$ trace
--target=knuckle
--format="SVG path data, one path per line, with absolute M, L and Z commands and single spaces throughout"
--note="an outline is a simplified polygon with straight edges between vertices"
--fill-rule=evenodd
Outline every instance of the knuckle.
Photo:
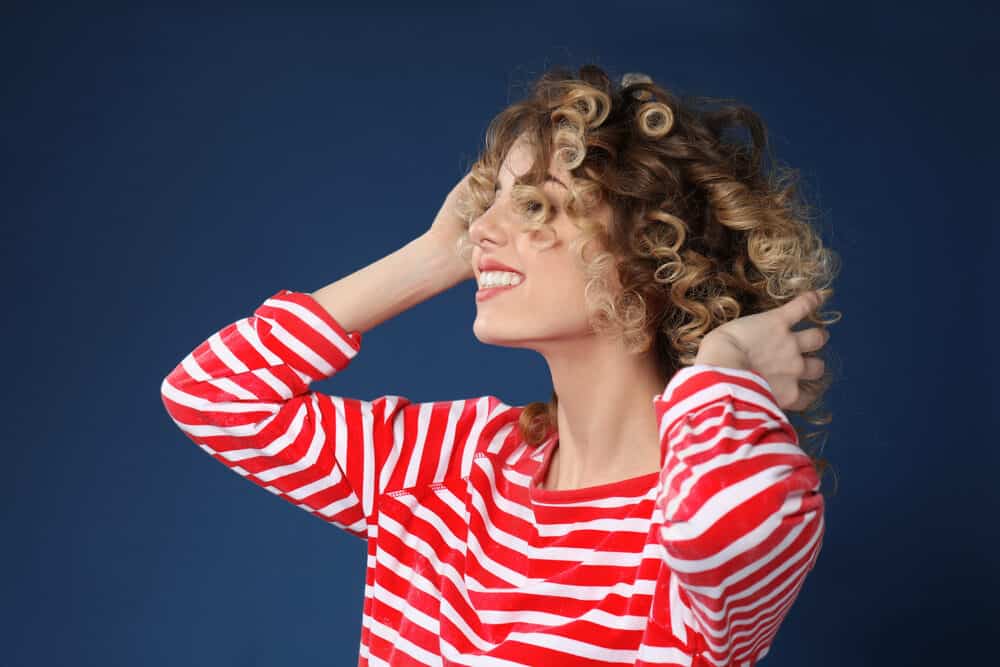
M 801 375 L 805 372 L 806 368 L 806 363 L 805 359 L 801 356 L 796 356 L 792 363 L 793 370 L 796 375 Z

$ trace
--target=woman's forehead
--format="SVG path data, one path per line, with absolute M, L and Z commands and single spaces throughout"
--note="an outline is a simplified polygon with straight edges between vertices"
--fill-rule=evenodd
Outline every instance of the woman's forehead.
M 534 159 L 534 150 L 532 142 L 522 134 L 514 142 L 504 158 L 499 170 L 513 177 L 524 175 L 530 170 Z M 564 177 L 570 179 L 569 171 L 554 159 L 550 157 L 548 171 L 556 176 L 565 183 Z
M 518 138 L 512 145 L 505 156 L 500 169 L 512 176 L 517 176 L 525 174 L 530 169 L 533 158 L 533 152 L 532 145 L 527 141 L 522 138 Z

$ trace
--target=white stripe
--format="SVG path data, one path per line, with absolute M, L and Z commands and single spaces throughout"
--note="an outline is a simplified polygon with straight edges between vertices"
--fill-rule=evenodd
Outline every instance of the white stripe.
M 392 444 L 379 472 L 378 493 L 382 494 L 386 492 L 388 483 L 396 469 L 405 442 L 404 423 L 404 413 L 408 406 L 402 407 L 397 414 L 396 409 L 404 398 L 396 395 L 385 395 L 383 399 L 383 409 L 381 415 L 383 423 L 387 422 L 386 415 L 392 416 Z
M 461 477 L 467 477 L 471 472 L 473 458 L 478 449 L 483 430 L 495 417 L 495 415 L 505 411 L 509 407 L 502 404 L 498 405 L 492 416 L 488 411 L 490 399 L 487 395 L 478 399 L 475 405 L 476 415 L 463 447 L 459 473 Z
M 435 528 L 439 537 L 448 547 L 461 553 L 464 547 L 463 541 L 451 531 L 449 527 L 438 514 L 428 509 L 416 496 L 405 494 L 394 497 L 395 501 L 408 508 L 414 518 L 421 519 Z
M 503 444 L 513 429 L 517 426 L 513 420 L 512 422 L 503 426 L 495 433 L 486 449 L 487 453 L 498 453 L 502 448 Z M 498 405 L 495 414 L 499 413 L 502 408 Z
M 464 576 L 449 563 L 440 561 L 434 548 L 421 538 L 409 532 L 400 524 L 385 513 L 379 513 L 379 523 L 404 543 L 404 547 L 424 556 L 431 565 L 431 570 L 448 579 L 460 593 L 462 600 L 470 610 L 475 608 L 468 596 L 468 591 L 519 596 L 526 593 L 548 597 L 559 596 L 582 600 L 599 600 L 616 593 L 627 599 L 637 594 L 652 595 L 656 585 L 656 581 L 639 579 L 633 584 L 618 583 L 609 587 L 585 585 L 571 586 L 543 581 L 535 588 L 520 588 L 516 590 L 486 589 L 470 575 Z M 482 650 L 487 650 L 497 645 L 486 642 L 472 631 L 458 613 L 444 599 L 441 606 L 442 613 L 466 634 L 467 640 L 475 644 Z M 393 570 L 402 576 L 408 573 L 408 569 L 396 568 L 400 564 L 392 558 Z M 389 563 L 386 552 L 379 551 L 379 561 Z
M 224 365 L 233 373 L 243 373 L 249 371 L 247 365 L 237 358 L 221 339 L 221 332 L 216 332 L 206 340 L 210 348 Z
M 362 401 L 360 405 L 360 410 L 362 430 L 363 464 L 362 501 L 362 510 L 366 517 L 372 516 L 374 499 L 374 478 L 375 470 L 374 449 L 375 445 L 373 441 L 374 433 L 374 420 L 371 403 Z
M 291 313 L 304 322 L 312 329 L 337 347 L 342 354 L 349 359 L 353 358 L 356 354 L 354 347 L 342 338 L 320 318 L 306 308 L 291 300 L 268 298 L 263 304 L 276 308 L 284 310 Z
M 534 515 L 531 509 L 513 501 L 500 493 L 495 475 L 496 470 L 491 459 L 487 457 L 480 457 L 475 460 L 476 465 L 484 472 L 489 484 L 493 505 L 499 510 L 509 515 L 531 524 L 536 523 Z M 505 470 L 500 473 L 506 476 L 509 471 Z M 474 491 L 474 486 L 470 485 Z
M 578 531 L 589 530 L 598 530 L 607 532 L 644 534 L 648 532 L 650 525 L 650 519 L 642 517 L 629 517 L 620 519 L 610 518 L 601 518 L 582 521 L 575 523 L 550 523 L 540 524 L 536 526 L 539 536 L 544 537 L 551 537 L 566 536 Z M 637 502 L 645 500 L 641 497 Z
M 257 400 L 261 397 L 244 388 L 228 377 L 208 379 L 206 383 L 222 391 L 234 395 L 239 401 L 252 401 Z M 237 406 L 241 404 L 216 402 L 212 405 L 224 405 Z M 227 410 L 231 412 L 246 412 L 241 408 Z
M 430 420 L 432 413 L 432 403 L 420 403 L 417 415 L 417 433 L 414 445 L 409 455 L 409 459 L 403 485 L 405 489 L 416 485 L 421 464 L 425 445 L 428 434 Z
M 316 379 L 300 370 L 288 365 L 283 363 L 283 367 L 291 369 L 294 373 L 300 379 L 303 384 L 310 384 Z
M 400 578 L 409 583 L 413 587 L 422 591 L 433 598 L 438 598 L 441 594 L 441 590 L 422 574 L 417 572 L 407 565 L 395 558 L 390 552 L 380 549 L 376 562 L 395 574 Z
M 602 600 L 611 595 L 617 595 L 627 599 L 639 595 L 647 595 L 652 596 L 655 592 L 657 581 L 653 579 L 636 578 L 633 582 L 619 582 L 609 586 L 598 586 L 590 584 L 574 585 L 541 580 L 529 588 L 518 589 L 487 587 L 467 573 L 465 578 L 467 592 L 497 596 L 526 594 L 584 601 Z
M 528 487 L 532 479 L 531 475 L 524 474 L 512 468 L 505 467 L 501 469 L 501 474 L 512 484 L 519 487 L 526 488 Z
M 271 337 L 278 341 L 316 369 L 325 377 L 333 375 L 336 369 L 318 353 L 283 327 L 277 321 L 269 320 Z
M 313 411 L 316 416 L 315 427 L 306 453 L 298 460 L 263 471 L 255 474 L 260 480 L 269 482 L 279 478 L 306 470 L 314 465 L 324 447 L 325 435 L 319 422 L 318 411 L 314 394 L 312 398 Z M 302 430 L 307 412 L 304 408 L 298 411 L 289 432 L 284 435 L 290 436 L 288 444 L 297 439 Z M 286 447 L 282 445 L 278 451 L 283 451 Z
M 638 649 L 611 649 L 587 642 L 542 632 L 512 632 L 507 635 L 507 641 L 519 641 L 561 652 L 573 657 L 584 656 L 593 659 L 630 664 L 634 664 Z
M 372 598 L 381 602 L 398 612 L 405 618 L 433 635 L 440 635 L 440 624 L 439 619 L 430 616 L 413 605 L 406 599 L 395 594 L 381 585 L 377 583 L 372 587 Z
M 773 610 L 770 618 L 758 626 L 747 640 L 740 642 L 734 642 L 735 638 L 730 637 L 719 649 L 715 649 L 716 645 L 706 637 L 706 643 L 711 649 L 725 656 L 724 664 L 729 664 L 734 656 L 747 647 L 755 644 L 762 638 L 772 637 L 783 617 L 794 600 L 790 600 L 778 610 Z
M 790 574 L 785 577 L 782 583 L 766 595 L 747 604 L 729 607 L 736 601 L 747 598 L 771 583 L 786 571 L 794 568 L 799 561 L 812 550 L 818 538 L 818 530 L 806 545 L 782 562 L 780 566 L 752 586 L 724 598 L 722 608 L 716 611 L 700 605 L 701 613 L 715 622 L 752 609 L 781 594 L 786 587 L 799 576 L 802 568 L 808 566 L 808 561 L 801 565 Z M 703 587 L 691 586 L 687 587 L 690 592 L 720 600 L 725 586 L 733 584 L 746 576 L 746 570 L 752 567 L 754 572 L 776 558 L 801 532 L 806 524 L 802 524 L 792 540 L 785 540 L 765 557 L 729 577 L 717 587 Z
M 789 531 L 782 541 L 762 558 L 755 560 L 726 578 L 717 586 L 687 586 L 689 591 L 717 599 L 721 598 L 727 588 L 763 567 L 775 558 L 797 538 L 809 523 L 813 520 L 814 516 L 805 516 L 803 521 Z M 667 553 L 665 557 L 667 563 L 674 571 L 699 572 L 712 568 L 711 564 L 704 567 L 700 564 L 711 559 L 705 559 L 701 561 L 686 561 L 674 558 Z M 674 568 L 674 561 L 679 566 Z
M 791 443 L 761 443 L 747 442 L 729 453 L 719 453 L 702 463 L 691 466 L 675 466 L 664 481 L 664 487 L 671 488 L 673 480 L 685 467 L 691 474 L 683 481 L 666 508 L 666 516 L 674 516 L 681 504 L 686 500 L 694 486 L 707 474 L 736 462 L 753 459 L 760 456 L 779 454 L 806 459 L 805 455 L 799 447 Z M 743 439 L 750 431 L 736 430 L 721 426 L 717 438 L 713 438 L 713 447 L 718 445 L 723 438 Z M 682 460 L 687 458 L 686 451 L 678 455 Z
M 263 382 L 269 386 L 281 399 L 286 401 L 292 398 L 294 394 L 292 390 L 286 383 L 279 379 L 267 368 L 261 368 L 252 370 L 254 375 L 258 377 Z
M 486 555 L 474 532 L 470 531 L 467 536 L 468 552 L 474 555 L 485 570 L 489 571 L 492 576 L 502 580 L 508 587 L 521 589 L 541 583 L 541 579 L 529 577 L 518 571 L 504 565 Z
M 737 640 L 749 637 L 751 642 L 761 634 L 761 629 L 777 616 L 781 611 L 789 608 L 796 598 L 799 591 L 798 585 L 792 585 L 781 597 L 767 605 L 760 603 L 760 608 L 755 615 L 732 622 L 727 621 L 723 630 L 715 631 L 711 627 L 703 626 L 708 632 L 705 637 L 706 643 L 715 650 L 721 652 L 736 648 L 740 645 L 744 646 L 749 642 Z M 789 582 L 797 584 L 803 581 L 797 577 L 805 575 L 806 571 L 804 565 Z M 738 632 L 736 628 L 745 628 Z
M 727 368 L 723 371 L 718 368 L 705 365 L 696 365 L 683 368 L 674 375 L 660 400 L 672 405 L 661 415 L 659 434 L 662 443 L 667 428 L 679 422 L 681 418 L 699 408 L 704 408 L 725 398 L 741 400 L 766 409 L 776 416 L 787 422 L 787 418 L 778 406 L 771 401 L 764 392 L 773 395 L 768 385 L 756 373 Z M 750 380 L 762 387 L 760 392 L 750 390 L 736 383 L 723 381 L 712 384 L 677 402 L 672 401 L 673 392 L 691 376 L 708 369 L 727 375 L 732 375 Z
M 396 650 L 406 653 L 412 660 L 420 662 L 426 665 L 442 665 L 441 657 L 426 650 L 401 636 L 398 631 L 372 618 L 370 628 L 373 634 L 385 640 L 394 646 Z
M 269 366 L 279 366 L 285 363 L 281 358 L 271 350 L 265 346 L 259 337 L 255 326 L 250 326 L 249 318 L 243 318 L 236 323 L 236 328 L 243 336 L 246 341 L 265 359 Z
M 769 516 L 750 532 L 737 538 L 712 555 L 701 559 L 686 559 L 675 557 L 668 553 L 665 558 L 667 563 L 675 572 L 682 573 L 702 572 L 714 569 L 755 548 L 769 538 L 801 505 L 801 494 L 791 494 L 785 501 L 781 510 Z M 779 547 L 788 546 L 802 531 L 807 520 L 792 528 L 781 541 Z M 738 571 L 745 575 L 760 568 L 767 558 L 754 561 L 754 567 L 745 567 Z M 776 552 L 772 548 L 771 555 Z
M 348 473 L 347 451 L 348 429 L 346 419 L 346 409 L 344 397 L 333 396 L 329 396 L 330 403 L 333 407 L 334 423 L 334 457 L 343 474 L 347 477 Z M 356 488 L 352 486 L 351 490 L 359 502 L 362 500 Z M 350 477 L 347 482 L 350 484 Z
M 781 427 L 782 422 L 773 419 L 768 415 L 758 410 L 745 410 L 732 408 L 732 412 L 699 419 L 697 424 L 690 425 L 685 432 L 686 436 L 684 445 L 682 458 L 688 459 L 700 454 L 714 449 L 718 443 L 710 437 L 713 433 L 725 419 L 731 415 L 737 420 L 747 421 L 756 420 L 755 425 L 745 431 L 749 433 L 756 429 L 764 428 L 769 431 L 776 430 Z M 710 405 L 692 416 L 698 417 L 703 412 L 720 406 Z M 675 446 L 670 453 L 678 454 Z M 742 433 L 742 430 L 736 429 L 734 433 Z
M 219 455 L 230 461 L 239 461 L 260 456 L 273 457 L 293 442 L 302 423 L 306 411 L 305 404 L 302 404 L 291 422 L 289 429 L 262 448 L 254 447 L 218 452 Z M 184 431 L 200 437 L 205 436 L 226 435 L 241 438 L 251 439 L 267 428 L 272 422 L 274 415 L 255 423 L 222 427 L 214 425 L 182 425 Z
M 217 412 L 222 412 L 234 414 L 252 412 L 267 412 L 276 414 L 282 406 L 273 402 L 251 402 L 243 401 L 237 402 L 208 400 L 182 391 L 170 384 L 168 379 L 164 379 L 161 388 L 162 395 L 176 403 L 202 413 Z M 218 434 L 226 434 L 231 433 L 226 428 L 219 427 Z M 244 428 L 253 424 L 242 424 L 238 427 Z M 192 427 L 203 425 L 188 425 Z
M 654 663 L 663 663 L 671 665 L 677 665 L 688 667 L 692 664 L 692 657 L 675 647 L 655 647 L 642 643 L 639 648 L 638 659 L 645 662 Z
M 537 448 L 530 445 L 526 441 L 521 441 L 517 447 L 510 453 L 504 463 L 505 466 L 511 467 L 519 465 L 523 459 L 535 459 L 535 455 L 531 455 Z M 525 486 L 528 484 L 525 481 Z M 525 479 L 529 479 L 527 476 Z
M 181 360 L 180 365 L 191 378 L 197 382 L 204 382 L 212 378 L 209 374 L 203 370 L 196 360 L 192 351 Z
M 360 537 L 364 536 L 366 530 L 367 520 L 362 518 L 349 525 L 338 522 L 335 522 L 344 529 L 353 533 Z
M 444 480 L 451 463 L 456 436 L 455 431 L 459 420 L 465 409 L 465 400 L 456 400 L 450 402 L 447 421 L 445 431 L 442 438 L 437 468 L 431 483 L 438 483 Z
M 505 667 L 509 665 L 516 667 L 525 667 L 520 663 L 513 663 L 503 659 L 482 655 L 470 655 L 461 653 L 451 644 L 442 637 L 440 643 L 442 655 L 451 662 L 468 665 L 483 666 Z M 465 620 L 457 610 L 446 599 L 441 601 L 442 616 L 450 621 L 459 631 L 463 637 L 479 651 L 486 652 L 495 648 L 499 644 L 491 643 L 483 639 L 469 627 Z
M 648 615 L 616 615 L 597 608 L 593 608 L 578 616 L 568 616 L 545 611 L 527 609 L 505 610 L 479 610 L 478 615 L 481 620 L 493 624 L 508 624 L 521 623 L 534 624 L 552 627 L 556 627 L 577 621 L 587 621 L 604 627 L 611 630 L 635 631 L 644 629 L 648 624 Z
M 671 572 L 664 575 L 669 577 L 668 587 L 669 601 L 669 608 L 671 627 L 672 633 L 683 643 L 687 644 L 687 634 L 685 623 L 694 626 L 694 620 L 689 609 L 680 598 L 678 578 L 675 573 Z
M 663 531 L 663 538 L 668 541 L 681 541 L 695 539 L 712 527 L 722 517 L 755 495 L 782 482 L 793 468 L 788 465 L 777 465 L 760 471 L 747 478 L 723 488 L 706 501 L 691 518 L 664 526 Z
M 358 498 L 354 495 L 353 491 L 349 491 L 345 496 L 340 499 L 335 501 L 324 507 L 317 510 L 317 512 L 329 518 L 333 517 L 346 509 L 356 506 L 358 503 Z
M 335 486 L 343 479 L 343 475 L 334 458 L 331 462 L 331 469 L 321 477 L 310 483 L 304 485 L 288 494 L 294 498 L 302 499 L 324 490 Z M 316 424 L 313 439 L 314 444 L 318 439 L 321 445 L 321 449 L 325 449 L 327 444 L 327 434 L 323 427 L 322 414 L 317 405 L 317 398 L 313 396 L 312 401 Z
M 461 520 L 464 526 L 468 527 L 470 513 L 466 504 L 448 488 L 441 488 L 437 490 L 437 496 L 453 511 L 457 518 Z
M 553 546 L 539 547 L 530 543 L 517 535 L 506 531 L 495 525 L 490 518 L 486 503 L 479 490 L 473 487 L 469 490 L 471 503 L 481 517 L 486 529 L 486 535 L 492 542 L 502 545 L 508 549 L 526 554 L 529 559 L 540 561 L 571 561 L 577 566 L 612 565 L 623 567 L 636 567 L 649 556 L 646 552 L 652 550 L 654 557 L 659 555 L 659 546 L 652 542 L 647 542 L 642 552 L 603 550 L 599 550 L 589 547 L 565 547 Z M 625 532 L 627 528 L 635 527 L 634 532 L 645 535 L 649 528 L 649 520 L 637 519 L 633 522 L 605 519 L 610 526 L 621 526 L 621 532 Z M 491 484 L 495 507 L 499 507 L 501 497 Z

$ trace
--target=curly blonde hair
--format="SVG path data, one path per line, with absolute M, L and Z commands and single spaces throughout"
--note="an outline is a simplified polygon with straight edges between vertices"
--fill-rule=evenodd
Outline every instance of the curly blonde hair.
M 530 145 L 534 161 L 530 170 L 516 179 L 510 195 L 525 217 L 524 229 L 533 233 L 552 232 L 553 204 L 541 187 L 551 161 L 559 160 L 572 176 L 565 210 L 582 234 L 570 245 L 587 277 L 585 292 L 595 332 L 620 336 L 629 352 L 642 353 L 654 347 L 658 370 L 665 383 L 681 367 L 693 364 L 704 335 L 725 322 L 777 307 L 808 290 L 829 288 L 839 268 L 839 256 L 823 244 L 812 223 L 812 212 L 797 190 L 798 172 L 775 163 L 762 119 L 748 107 L 727 99 L 679 96 L 642 74 L 627 73 L 617 87 L 599 66 L 585 64 L 576 75 L 560 66 L 543 73 L 532 85 L 528 97 L 503 109 L 488 125 L 485 146 L 471 168 L 465 198 L 459 206 L 468 225 L 493 203 L 500 164 L 515 141 L 523 137 Z M 554 390 L 550 401 L 525 405 L 518 427 L 524 440 L 535 446 L 555 431 L 558 398 Z M 820 380 L 800 380 L 800 388 L 818 396 L 802 413 L 808 424 L 830 424 L 830 412 L 821 412 L 823 395 L 833 380 L 828 369 Z M 823 432 L 805 433 L 795 426 L 799 441 L 821 475 L 829 464 L 820 455 Z M 812 313 L 807 321 L 822 328 L 840 320 L 840 313 L 833 310 L 831 320 Z M 597 205 L 606 201 L 613 212 L 608 226 L 593 214 Z M 457 251 L 469 262 L 472 248 L 467 231 L 458 242 Z M 726 138 L 727 130 L 747 129 L 751 143 Z M 585 247 L 592 241 L 599 247 L 593 257 L 585 258 Z M 616 271 L 620 289 L 609 280 L 609 271 Z M 765 171 L 765 150 L 773 166 Z

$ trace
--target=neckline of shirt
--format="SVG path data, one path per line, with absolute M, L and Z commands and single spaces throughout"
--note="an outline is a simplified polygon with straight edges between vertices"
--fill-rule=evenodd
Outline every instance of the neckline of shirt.
M 545 449 L 541 461 L 532 475 L 529 487 L 529 494 L 532 501 L 550 504 L 571 503 L 596 500 L 613 497 L 643 496 L 657 481 L 660 475 L 660 470 L 608 483 L 572 489 L 546 489 L 539 486 L 547 473 L 554 452 L 558 444 L 558 436 L 554 435 L 543 445 Z

